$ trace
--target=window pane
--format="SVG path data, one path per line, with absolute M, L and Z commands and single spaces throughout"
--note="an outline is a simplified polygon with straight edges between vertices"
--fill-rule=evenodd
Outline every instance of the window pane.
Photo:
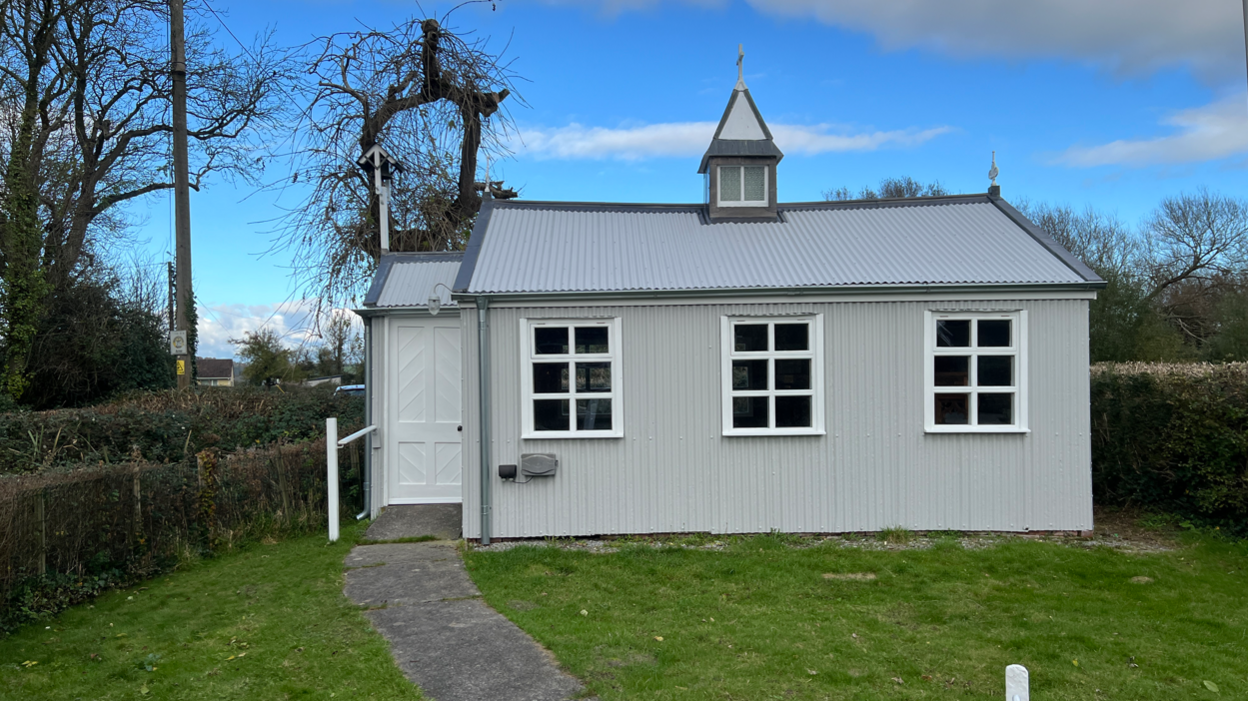
M 766 200 L 766 196 L 764 191 L 765 171 L 764 167 L 759 167 L 744 167 L 744 200 L 752 202 L 760 202 Z
M 1014 385 L 1013 376 L 1013 356 L 981 356 L 977 359 L 978 365 L 978 376 L 977 381 L 979 386 L 1010 386 Z
M 775 372 L 776 376 L 775 389 L 785 390 L 806 389 L 811 389 L 811 359 L 776 359 L 775 364 Z M 779 405 L 777 408 L 777 417 L 779 420 L 780 412 Z
M 937 320 L 937 347 L 966 347 L 970 345 L 970 320 Z
M 969 364 L 970 358 L 966 356 L 934 356 L 934 385 L 939 386 L 969 386 Z
M 768 326 L 764 324 L 739 324 L 734 326 L 734 351 L 739 352 L 768 351 Z
M 569 416 L 569 400 L 564 399 L 556 400 L 537 400 L 533 401 L 534 411 L 534 431 L 561 431 L 568 430 L 570 425 Z
M 779 324 L 775 324 L 775 351 L 800 351 L 809 350 L 809 324 L 805 323 L 795 324 Z
M 935 394 L 935 424 L 969 424 L 969 415 L 968 394 Z
M 534 329 L 535 349 L 535 354 L 568 354 L 568 329 L 564 327 L 538 327 Z
M 996 393 L 992 394 L 980 393 L 978 397 L 978 424 L 983 425 L 1009 425 L 1014 423 L 1012 407 L 1014 394 L 1010 393 Z
M 733 397 L 733 428 L 769 428 L 768 397 Z
M 733 390 L 769 390 L 768 375 L 768 360 L 762 359 L 760 360 L 733 360 Z
M 577 407 L 577 430 L 611 430 L 612 423 L 611 399 L 578 399 L 576 403 Z
M 786 397 L 776 397 L 775 401 L 776 409 L 776 427 L 811 427 L 811 396 L 788 396 Z
M 979 320 L 978 325 L 978 347 L 1007 347 L 1011 345 L 1011 320 Z
M 538 394 L 569 392 L 569 384 L 568 363 L 533 363 L 533 393 Z
M 604 326 L 596 326 L 594 327 L 576 327 L 575 332 L 575 352 L 579 354 L 592 353 L 608 353 L 608 328 Z
M 719 195 L 721 201 L 732 202 L 739 202 L 741 199 L 741 167 L 732 166 L 730 167 L 720 167 L 719 172 L 720 176 L 719 187 L 720 191 Z
M 611 390 L 611 365 L 608 361 L 603 363 L 576 363 L 576 388 L 578 392 L 607 392 Z

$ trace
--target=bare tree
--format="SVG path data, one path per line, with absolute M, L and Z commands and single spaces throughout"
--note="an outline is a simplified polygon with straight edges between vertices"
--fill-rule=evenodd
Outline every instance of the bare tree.
M 308 182 L 311 189 L 305 202 L 284 219 L 276 233 L 275 249 L 293 249 L 296 274 L 306 295 L 318 298 L 323 309 L 338 306 L 355 296 L 374 269 L 380 253 L 377 222 L 378 200 L 369 181 L 355 165 L 363 150 L 380 143 L 406 167 L 391 189 L 391 249 L 398 251 L 454 250 L 463 247 L 482 201 L 478 181 L 479 152 L 497 158 L 506 155 L 507 114 L 499 110 L 514 88 L 511 67 L 490 51 L 485 39 L 468 39 L 448 31 L 435 19 L 411 19 L 386 31 L 368 29 L 320 38 L 309 70 L 315 82 L 307 87 L 309 106 L 295 132 L 300 135 L 298 164 L 291 183 Z M 490 185 L 494 196 L 515 196 L 500 183 Z
M 927 184 L 923 184 L 908 176 L 895 178 L 884 177 L 880 182 L 878 190 L 866 187 L 855 193 L 844 186 L 831 190 L 822 192 L 825 201 L 872 200 L 898 198 L 909 198 L 947 195 L 952 194 L 937 181 Z
M 1146 223 L 1145 228 L 1152 267 L 1153 288 L 1149 296 L 1157 297 L 1176 284 L 1193 281 L 1210 282 L 1216 278 L 1230 276 L 1243 270 L 1248 263 L 1248 202 L 1210 192 L 1203 187 L 1194 194 L 1185 194 L 1164 199 Z
M 1060 244 L 1095 270 L 1103 277 L 1115 276 L 1137 278 L 1145 273 L 1147 268 L 1146 247 L 1136 231 L 1115 216 L 1097 210 L 1090 206 L 1079 212 L 1069 206 L 1035 205 L 1023 200 L 1018 208 L 1032 221 L 1048 233 Z
M 2 306 L 6 345 L 5 385 L 11 395 L 20 396 L 30 345 L 24 332 L 49 293 L 72 283 L 75 272 L 103 247 L 107 237 L 126 229 L 119 205 L 174 186 L 168 157 L 171 131 L 167 4 L 162 0 L 0 0 L 0 96 L 22 105 L 20 114 L 0 116 L 9 128 L 0 134 L 6 165 Z M 209 173 L 217 171 L 245 179 L 255 179 L 261 166 L 258 128 L 276 123 L 289 101 L 281 98 L 282 84 L 293 77 L 290 60 L 261 39 L 237 56 L 216 48 L 202 18 L 188 22 L 187 77 L 193 187 L 198 188 Z M 192 0 L 187 12 L 205 11 Z

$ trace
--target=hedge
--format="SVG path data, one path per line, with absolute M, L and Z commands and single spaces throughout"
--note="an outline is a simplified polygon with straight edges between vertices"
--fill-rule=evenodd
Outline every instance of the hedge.
M 327 387 L 274 389 L 252 388 L 200 388 L 194 391 L 163 391 L 136 393 L 113 402 L 87 408 L 38 412 L 22 411 L 0 412 L 0 474 L 29 473 L 60 466 L 103 465 L 134 462 L 166 463 L 185 460 L 206 449 L 217 448 L 226 451 L 275 443 L 307 441 L 323 435 L 326 417 L 337 417 L 342 428 L 363 426 L 363 398 L 333 394 L 333 387 Z
M 1158 364 L 1130 363 L 1093 365 L 1091 376 L 1092 449 L 1094 501 L 1100 505 L 1136 506 L 1173 514 L 1196 526 L 1215 528 L 1232 535 L 1248 536 L 1248 364 Z
M 306 532 L 326 528 L 325 444 L 323 440 L 222 454 L 211 448 L 187 461 L 166 464 L 136 463 L 47 471 L 38 474 L 0 476 L 0 633 L 30 620 L 52 614 L 110 588 L 125 586 L 190 560 L 264 536 Z M 340 451 L 340 513 L 353 515 L 361 503 L 360 481 L 361 441 Z

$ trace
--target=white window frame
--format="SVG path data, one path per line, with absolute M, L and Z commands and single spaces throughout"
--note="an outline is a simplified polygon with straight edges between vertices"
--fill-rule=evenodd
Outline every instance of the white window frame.
M 621 363 L 620 359 L 621 327 L 619 318 L 567 319 L 532 319 L 520 318 L 520 346 L 522 439 L 617 438 L 624 436 Z M 535 362 L 566 362 L 570 364 L 568 392 L 536 395 L 533 391 L 533 366 Z M 576 402 L 577 398 L 610 399 L 612 403 L 612 428 L 608 430 L 576 430 Z M 538 431 L 534 429 L 534 399 L 567 399 L 569 403 L 569 429 L 565 431 Z M 576 381 L 574 363 L 579 361 L 600 363 L 609 361 L 611 369 L 611 390 L 606 392 L 580 393 L 576 392 Z M 566 326 L 569 330 L 569 354 L 537 354 L 534 347 L 535 329 Z M 576 354 L 574 327 L 604 326 L 608 328 L 608 353 Z
M 926 433 L 1029 433 L 1028 412 L 1029 399 L 1028 386 L 1028 316 L 1026 310 L 991 312 L 946 312 L 929 310 L 925 312 L 924 327 L 924 403 L 925 429 Z M 978 386 L 978 355 L 1011 355 L 1015 356 L 1014 387 Z M 1014 396 L 1013 416 L 1015 423 L 1010 425 L 996 424 L 978 425 L 978 395 L 981 391 L 988 393 L 1012 392 Z M 968 387 L 935 387 L 935 359 L 938 355 L 959 356 L 970 356 Z M 935 397 L 936 393 L 955 394 L 964 392 L 968 394 L 969 424 L 935 424 Z M 1012 345 L 1008 347 L 977 347 L 978 320 L 1008 320 L 1012 321 Z M 937 347 L 936 322 L 944 320 L 971 320 L 971 347 Z
M 766 165 L 759 166 L 754 164 L 742 164 L 732 165 L 718 165 L 716 190 L 718 206 L 723 207 L 764 207 L 769 206 L 769 188 L 770 168 Z M 722 171 L 726 168 L 744 169 L 746 167 L 761 167 L 764 173 L 763 188 L 763 200 L 744 200 L 744 171 L 741 172 L 740 184 L 742 200 L 736 201 L 726 201 L 722 198 L 723 184 Z
M 825 416 L 823 329 L 823 314 L 786 316 L 721 316 L 721 374 L 722 436 L 777 436 L 826 435 Z M 768 324 L 769 348 L 774 348 L 774 324 L 804 322 L 809 324 L 809 350 L 803 351 L 736 352 L 733 340 L 733 324 Z M 742 391 L 732 389 L 732 362 L 737 359 L 768 359 L 769 383 L 768 390 Z M 775 427 L 775 396 L 800 396 L 811 395 L 811 427 Z M 775 390 L 775 359 L 811 359 L 811 390 Z M 739 428 L 733 426 L 733 396 L 752 396 L 769 398 L 769 427 Z

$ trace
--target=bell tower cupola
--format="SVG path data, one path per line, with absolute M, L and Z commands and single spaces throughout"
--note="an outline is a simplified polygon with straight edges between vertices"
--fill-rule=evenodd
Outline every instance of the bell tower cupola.
M 777 219 L 776 194 L 777 164 L 783 158 L 743 79 L 743 47 L 739 45 L 738 61 L 738 80 L 711 142 L 701 161 L 698 172 L 705 177 L 706 204 L 710 221 L 773 221 Z

